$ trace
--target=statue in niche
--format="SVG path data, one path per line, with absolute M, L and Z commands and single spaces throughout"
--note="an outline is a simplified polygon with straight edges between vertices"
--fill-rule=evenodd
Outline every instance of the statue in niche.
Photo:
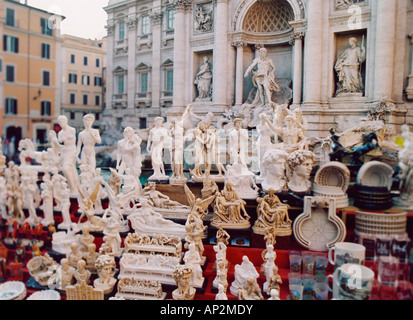
M 336 62 L 335 67 L 334 67 L 337 74 L 339 80 L 337 84 L 338 87 L 336 92 L 336 96 L 343 94 L 349 93 L 354 94 L 362 94 L 364 91 L 364 87 L 362 78 L 361 73 L 361 67 L 362 63 L 366 61 L 366 50 L 364 44 L 364 35 L 362 41 L 361 47 L 357 45 L 357 40 L 355 37 L 351 37 L 349 40 L 350 47 L 345 50 L 340 56 Z
M 196 75 L 194 83 L 197 87 L 198 93 L 197 101 L 211 101 L 212 93 L 211 95 L 212 76 L 213 78 L 212 70 L 212 66 L 209 62 L 209 58 L 206 56 L 204 57 L 203 58 L 203 62 L 200 66 L 198 73 Z

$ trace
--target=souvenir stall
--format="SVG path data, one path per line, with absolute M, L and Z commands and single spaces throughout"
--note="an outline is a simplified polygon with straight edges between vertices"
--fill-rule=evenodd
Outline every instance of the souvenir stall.
M 261 300 L 413 300 L 411 239 L 413 235 L 412 147 L 413 133 L 404 125 L 399 146 L 387 150 L 379 132 L 356 130 L 339 135 L 332 129 L 328 138 L 312 140 L 305 138 L 306 122 L 298 109 L 293 110 L 279 105 L 272 117 L 263 112 L 257 127 L 258 139 L 252 138 L 254 129 L 248 128 L 240 116 L 218 129 L 207 117 L 195 120 L 190 115 L 190 106 L 182 117 L 166 124 L 162 118 L 157 119 L 145 142 L 131 126 L 124 129 L 124 138 L 117 143 L 116 167 L 96 168 L 94 148 L 100 141 L 99 131 L 91 129 L 90 117 L 84 116 L 85 130 L 76 135 L 64 116 L 59 117 L 60 132 L 50 132 L 50 148 L 41 152 L 35 151 L 29 139 L 20 143 L 21 164 L 10 162 L 2 167 L 0 175 L 1 244 L 0 299 L 126 300 L 130 299 Z M 144 166 L 144 157 L 150 158 L 150 166 Z M 358 125 L 372 128 L 368 120 Z

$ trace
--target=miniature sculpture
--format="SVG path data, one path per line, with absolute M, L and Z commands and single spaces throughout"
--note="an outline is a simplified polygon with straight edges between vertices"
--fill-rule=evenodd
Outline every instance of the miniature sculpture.
M 254 67 L 258 66 L 258 70 L 254 73 L 253 78 L 253 84 L 258 90 L 255 98 L 252 104 L 255 108 L 267 106 L 272 106 L 272 93 L 275 91 L 279 91 L 279 87 L 275 81 L 275 66 L 272 60 L 268 57 L 267 48 L 260 48 L 258 54 L 259 52 L 259 57 L 253 60 L 252 64 L 250 65 L 245 73 L 244 77 L 246 77 L 250 74 Z
M 216 275 L 215 279 L 213 281 L 213 286 L 217 288 L 219 285 L 223 285 L 225 290 L 224 292 L 226 292 L 228 286 L 227 275 L 229 264 L 228 266 L 228 261 L 226 257 L 226 252 L 227 248 L 225 244 L 223 242 L 219 242 L 213 247 L 216 254 L 216 259 L 215 263 Z
M 101 143 L 101 139 L 99 131 L 97 129 L 93 129 L 92 126 L 95 120 L 94 114 L 87 114 L 83 117 L 83 121 L 85 129 L 78 134 L 77 155 L 80 155 L 80 163 L 89 165 L 93 172 L 96 168 L 96 158 L 95 145 Z
M 248 279 L 253 279 L 254 282 L 255 280 L 259 278 L 259 274 L 254 266 L 247 256 L 243 256 L 242 258 L 242 262 L 241 264 L 237 264 L 234 269 L 234 275 L 235 279 L 232 283 L 230 287 L 230 291 L 232 295 L 238 296 L 239 290 L 242 286 L 243 288 L 247 282 Z
M 350 150 L 351 156 L 351 165 L 361 166 L 365 163 L 361 159 L 362 156 L 379 147 L 379 141 L 376 133 L 374 132 L 373 132 L 369 134 L 363 139 L 363 145 L 356 147 L 355 147 Z
M 7 207 L 7 189 L 6 180 L 4 177 L 0 175 L 0 217 L 5 220 L 9 219 L 8 218 Z
M 97 258 L 99 257 L 99 253 L 97 252 L 96 251 L 96 246 L 94 243 L 90 243 L 88 246 L 88 251 L 83 253 L 83 260 L 85 260 L 86 264 L 86 269 L 90 271 L 93 275 L 94 274 L 97 272 L 95 263 L 96 263 Z
M 266 252 L 264 256 L 264 265 L 263 263 L 264 274 L 266 278 L 266 281 L 263 286 L 263 291 L 269 294 L 271 289 L 275 287 L 275 288 L 279 290 L 281 282 L 281 278 L 278 273 L 278 268 L 276 264 L 275 265 L 276 255 L 276 251 L 275 253 L 274 248 L 271 244 L 266 247 Z
M 270 294 L 270 298 L 267 299 L 270 300 L 281 300 L 279 295 L 280 295 L 278 290 L 274 289 L 271 289 Z
M 66 255 L 66 257 L 68 260 L 69 261 L 69 265 L 73 267 L 73 268 L 77 268 L 78 264 L 78 261 L 82 259 L 83 257 L 83 256 L 82 252 L 79 251 L 78 244 L 77 242 L 73 242 L 71 245 L 71 252 Z
M 142 162 L 141 157 L 141 145 L 142 139 L 135 133 L 134 129 L 130 127 L 126 127 L 123 132 L 124 138 L 117 143 L 117 160 L 116 169 L 121 176 L 128 167 L 132 174 L 138 179 L 140 178 Z
M 118 289 L 116 295 L 116 299 L 133 300 L 164 300 L 166 297 L 166 293 L 162 292 L 162 285 L 160 281 L 152 280 L 140 280 L 133 277 L 125 277 L 120 279 L 118 283 Z
M 117 172 L 113 171 L 111 171 L 111 176 L 109 177 L 107 182 L 111 190 L 113 190 L 115 196 L 119 194 L 121 192 L 121 188 L 123 179 L 119 176 L 118 176 Z
M 70 190 L 66 181 L 62 181 L 61 184 L 61 210 L 63 221 L 58 226 L 58 228 L 63 229 L 69 230 L 72 224 L 70 213 L 71 204 L 70 199 Z
M 111 293 L 117 281 L 114 277 L 115 269 L 116 265 L 115 260 L 113 256 L 105 255 L 100 255 L 97 259 L 95 264 L 97 271 L 99 277 L 94 281 L 94 285 L 95 289 L 102 290 L 106 294 Z
M 233 188 L 231 183 L 229 181 L 225 186 L 220 195 L 217 196 L 215 201 L 214 208 L 214 216 L 211 222 L 212 226 L 217 226 L 221 225 L 225 228 L 234 229 L 241 229 L 250 227 L 250 223 L 249 221 L 250 217 L 247 213 L 245 207 L 245 201 L 239 198 L 236 192 Z
M 226 245 L 230 244 L 229 243 L 230 236 L 228 232 L 224 229 L 222 225 L 218 225 L 217 227 L 218 229 L 216 235 L 216 242 L 219 243 L 221 242 L 222 243 Z
M 335 70 L 337 73 L 339 81 L 337 85 L 336 96 L 338 96 L 343 93 L 363 93 L 364 89 L 361 73 L 361 65 L 366 59 L 366 50 L 364 44 L 364 35 L 361 46 L 357 46 L 357 39 L 352 36 L 349 40 L 350 48 L 347 48 L 344 53 L 341 54 L 335 65 Z
M 246 165 L 248 164 L 248 143 L 249 141 L 248 130 L 242 128 L 242 119 L 237 117 L 234 121 L 234 127 L 228 134 L 230 162 L 232 164 L 238 161 Z
M 195 243 L 190 243 L 188 246 L 188 250 L 185 254 L 183 258 L 183 260 L 186 266 L 190 267 L 192 271 L 191 282 L 191 286 L 199 288 L 202 288 L 204 282 L 203 271 L 201 266 L 203 262 L 199 253 L 197 250 Z
M 57 262 L 46 253 L 46 254 L 39 256 L 33 258 L 28 261 L 27 266 L 30 274 L 37 283 L 42 286 L 46 286 L 49 284 L 49 280 L 54 274 L 57 268 Z
M 82 233 L 79 238 L 79 250 L 84 253 L 84 252 L 88 252 L 88 250 L 89 244 L 94 243 L 95 237 L 91 234 L 90 233 L 90 229 L 88 226 L 84 226 L 86 227 L 82 228 Z
M 76 270 L 74 273 L 74 277 L 78 285 L 79 284 L 83 282 L 84 282 L 87 284 L 89 284 L 89 280 L 91 275 L 91 273 L 86 267 L 86 262 L 82 259 L 78 261 Z
M 60 262 L 61 265 L 60 270 L 60 286 L 57 288 L 64 291 L 67 286 L 72 285 L 74 279 L 74 275 L 76 270 L 74 267 L 70 266 L 69 261 L 67 258 L 63 258 Z
M 287 161 L 288 165 L 289 175 L 288 187 L 292 192 L 299 193 L 305 193 L 309 191 L 312 185 L 310 180 L 309 180 L 312 169 L 312 166 L 314 162 L 314 155 L 311 151 L 303 150 L 298 150 L 292 153 L 291 153 Z
M 185 236 L 185 227 L 182 225 L 174 222 L 170 220 L 164 219 L 163 216 L 152 207 L 147 199 L 143 198 L 140 201 L 141 208 L 136 207 L 133 213 L 129 215 L 127 219 L 131 222 L 131 225 L 135 232 L 146 234 L 164 234 L 170 236 L 176 236 L 184 238 Z
M 206 199 L 212 196 L 215 198 L 220 192 L 219 188 L 215 180 L 211 178 L 210 174 L 205 174 L 203 181 L 203 187 L 201 191 L 202 199 Z
M 55 204 L 54 209 L 57 211 L 62 211 L 62 203 L 63 199 L 62 190 L 64 183 L 67 185 L 67 181 L 65 177 L 59 173 L 57 168 L 53 168 L 51 171 L 52 175 L 51 180 L 53 187 L 53 196 Z
M 124 199 L 129 201 L 124 202 L 124 205 L 130 204 L 127 202 L 132 202 L 132 204 L 134 204 L 138 201 L 142 191 L 142 186 L 139 179 L 133 174 L 132 175 L 132 170 L 130 168 L 126 168 L 123 175 L 121 175 L 114 170 L 115 169 L 110 168 L 110 170 L 114 175 L 118 176 L 118 178 L 123 180 L 122 192 L 124 195 Z
M 268 194 L 263 198 L 258 198 L 257 200 L 258 204 L 257 209 L 257 219 L 254 224 L 253 229 L 254 233 L 266 235 L 268 229 L 273 227 L 273 232 L 275 236 L 288 236 L 292 234 L 292 228 L 291 230 L 292 220 L 289 219 L 288 210 L 289 206 L 284 204 L 280 201 L 278 197 L 275 193 L 274 189 L 269 189 Z
M 286 166 L 287 165 L 288 153 L 280 149 L 273 149 L 265 152 L 261 161 L 261 185 L 263 190 L 266 191 L 270 189 L 274 189 L 276 193 L 280 193 L 287 187 Z
M 248 170 L 247 166 L 241 162 L 235 161 L 234 165 L 227 165 L 227 171 L 225 177 L 226 183 L 230 182 L 237 194 L 241 199 L 255 199 L 258 197 L 258 193 L 259 189 L 255 183 L 254 178 L 254 174 Z
M 350 151 L 339 142 L 340 137 L 336 132 L 335 128 L 331 128 L 330 131 L 331 136 L 330 134 L 329 140 L 331 141 L 331 147 L 332 151 L 329 153 L 330 161 L 333 161 L 342 162 L 345 155 L 349 153 Z
M 16 165 L 15 165 L 13 161 L 9 161 L 8 163 L 8 167 L 5 170 L 5 176 L 7 184 L 8 185 L 13 185 L 11 184 L 19 185 L 20 183 L 20 174 L 19 167 Z
M 23 196 L 22 191 L 23 193 L 22 187 L 19 187 L 18 184 L 9 184 L 8 187 L 7 191 L 8 195 L 8 201 L 7 206 L 9 211 L 10 219 L 13 220 L 24 220 L 25 216 L 23 210 Z
M 125 239 L 124 243 L 125 245 L 125 252 L 123 256 L 128 253 L 141 254 L 147 255 L 153 253 L 165 256 L 169 256 L 181 258 L 182 254 L 182 245 L 181 238 L 174 236 L 168 237 L 162 234 L 154 234 L 151 238 L 147 235 L 139 235 L 136 233 L 129 233 Z
M 104 292 L 101 290 L 93 288 L 93 286 L 88 285 L 84 282 L 80 283 L 82 284 L 79 284 L 67 286 L 65 290 L 66 294 L 66 299 L 69 300 L 104 300 Z
M 25 221 L 30 223 L 31 225 L 35 225 L 38 221 L 35 205 L 36 199 L 36 195 L 39 190 L 37 184 L 37 171 L 33 170 L 29 166 L 25 166 L 20 169 L 21 175 L 21 179 L 20 188 L 22 189 L 22 193 L 23 207 L 28 210 L 29 216 Z M 42 202 L 47 202 L 47 196 L 45 198 Z
M 97 184 L 92 194 L 88 197 L 84 196 L 79 188 L 79 192 L 82 198 L 79 203 L 80 209 L 82 213 L 78 220 L 78 224 L 80 228 L 88 225 L 91 231 L 103 231 L 104 227 L 105 227 L 106 223 L 102 218 L 95 216 L 94 204 L 100 188 L 101 188 L 101 185 Z M 87 219 L 87 221 L 83 223 L 80 222 L 85 215 Z
M 264 298 L 261 292 L 261 290 L 259 286 L 254 278 L 248 278 L 246 281 L 245 285 L 239 288 L 238 299 L 241 300 L 264 300 Z
M 178 288 L 172 292 L 172 296 L 174 300 L 193 300 L 195 296 L 196 290 L 190 284 L 191 279 L 192 275 L 192 269 L 184 265 L 179 265 L 174 268 L 173 275 L 175 281 Z
M 194 83 L 197 86 L 198 94 L 196 101 L 210 101 L 211 99 L 212 71 L 212 67 L 210 63 L 209 62 L 209 58 L 205 56 L 197 74 L 196 75 Z
M 185 224 L 185 228 L 186 236 L 185 235 L 186 246 L 189 246 L 189 244 L 194 244 L 200 256 L 203 257 L 204 249 L 203 243 L 204 233 L 206 229 L 204 225 L 203 221 L 196 213 L 192 212 L 189 215 Z M 204 263 L 205 259 L 206 258 L 202 258 Z
M 202 181 L 203 174 L 202 170 L 202 166 L 204 165 L 206 173 L 210 171 L 210 164 L 207 158 L 207 147 L 206 149 L 207 141 L 207 127 L 205 123 L 199 121 L 197 128 L 193 129 L 194 145 L 194 169 L 190 170 L 192 176 L 192 180 L 197 181 Z
M 227 294 L 226 294 L 224 286 L 221 284 L 219 284 L 218 287 L 218 292 L 215 298 L 215 300 L 228 300 Z
M 62 129 L 58 134 L 58 141 L 62 144 L 61 153 L 61 164 L 62 170 L 67 181 L 73 197 L 78 194 L 79 179 L 76 168 L 76 158 L 77 154 L 76 145 L 76 130 L 68 125 L 68 120 L 66 116 L 60 115 L 57 120 L 59 124 Z
M 106 211 L 103 219 L 105 222 L 105 226 L 103 231 L 105 243 L 106 245 L 110 246 L 112 255 L 119 258 L 122 254 L 123 250 L 121 247 L 122 240 L 120 235 L 120 231 L 121 225 L 120 221 L 122 217 L 121 215 L 117 214 L 110 215 L 109 217 L 106 217 Z
M 186 183 L 187 179 L 184 175 L 184 161 L 183 157 L 184 149 L 184 133 L 183 120 L 176 120 L 173 122 L 173 126 L 171 130 L 172 140 L 172 149 L 171 153 L 172 157 L 172 168 L 173 174 L 170 178 L 170 185 L 182 185 Z
M 43 202 L 41 208 L 43 210 L 44 214 L 44 219 L 42 219 L 42 224 L 45 225 L 54 224 L 53 198 L 53 185 L 51 180 L 49 174 L 45 174 L 43 178 L 43 182 L 40 186 L 41 190 L 41 194 Z
M 151 157 L 152 163 L 152 167 L 154 171 L 153 175 L 148 178 L 148 180 L 161 180 L 159 181 L 170 179 L 165 173 L 164 165 L 162 157 L 163 157 L 164 142 L 168 137 L 168 133 L 167 129 L 163 127 L 163 117 L 157 117 L 154 122 L 156 126 L 150 130 L 147 143 L 147 150 Z
M 264 163 L 264 155 L 268 152 L 274 148 L 273 139 L 278 138 L 278 137 L 269 127 L 264 118 L 265 117 L 260 117 L 260 121 L 256 128 L 258 133 L 258 137 L 254 146 L 256 147 L 259 158 L 259 167 L 260 175 L 256 179 L 257 183 L 262 183 L 267 174 L 266 171 L 267 167 Z

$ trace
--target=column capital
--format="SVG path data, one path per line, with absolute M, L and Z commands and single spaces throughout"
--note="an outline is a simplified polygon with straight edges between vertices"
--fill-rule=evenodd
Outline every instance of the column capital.
M 191 8 L 192 2 L 192 0 L 174 0 L 173 3 L 174 9 L 177 11 L 185 11 Z
M 161 24 L 162 20 L 163 13 L 160 11 L 158 12 L 153 12 L 150 16 L 153 25 L 157 25 Z
M 128 18 L 126 21 L 126 25 L 127 25 L 129 30 L 136 30 L 137 26 L 137 19 L 135 18 Z
M 233 41 L 231 44 L 232 46 L 237 48 L 242 47 L 246 47 L 247 45 L 248 44 L 244 41 L 236 40 L 238 41 Z

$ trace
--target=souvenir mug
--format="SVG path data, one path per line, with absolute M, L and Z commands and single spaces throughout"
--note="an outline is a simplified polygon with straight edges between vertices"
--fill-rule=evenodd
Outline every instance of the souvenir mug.
M 345 264 L 350 263 L 364 265 L 366 248 L 362 245 L 354 243 L 346 242 L 339 242 L 329 249 L 328 254 L 328 259 L 331 264 L 335 266 L 335 270 L 336 269 Z M 334 260 L 333 257 L 333 252 L 334 254 Z
M 375 274 L 370 268 L 357 264 L 347 263 L 337 268 L 333 275 L 329 275 L 333 280 L 333 298 L 340 300 L 369 300 L 371 291 L 375 280 Z

